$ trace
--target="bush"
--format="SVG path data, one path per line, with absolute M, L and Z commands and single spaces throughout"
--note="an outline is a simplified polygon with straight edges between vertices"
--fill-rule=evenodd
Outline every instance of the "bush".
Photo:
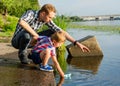
M 66 30 L 67 26 L 68 26 L 68 22 L 65 21 L 65 18 L 61 18 L 60 16 L 55 16 L 57 17 L 53 20 L 56 24 L 57 25 L 64 30 Z
M 7 20 L 5 21 L 7 21 L 3 28 L 3 31 L 6 31 L 4 32 L 9 31 L 14 31 L 15 30 L 18 19 L 19 18 L 15 17 L 7 16 Z
M 1 14 L 0 16 L 0 27 L 1 29 L 4 25 L 3 19 Z

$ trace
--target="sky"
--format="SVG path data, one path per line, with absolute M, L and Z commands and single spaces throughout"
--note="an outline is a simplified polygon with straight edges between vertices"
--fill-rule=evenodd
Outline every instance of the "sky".
M 88 16 L 103 15 L 109 15 L 120 14 L 120 0 L 39 0 L 39 3 L 41 6 L 48 3 L 52 4 L 56 7 L 57 11 L 57 12 L 59 15 L 74 16 Z

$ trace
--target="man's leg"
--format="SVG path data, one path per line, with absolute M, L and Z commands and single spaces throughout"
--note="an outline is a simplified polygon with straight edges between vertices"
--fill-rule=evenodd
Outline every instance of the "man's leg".
M 27 59 L 27 48 L 28 48 L 31 37 L 29 33 L 25 32 L 24 33 L 20 38 L 19 43 L 19 49 L 18 56 L 22 64 L 29 64 L 30 63 Z
M 18 56 L 22 64 L 29 64 L 29 63 L 27 59 L 27 48 L 29 44 L 30 38 L 31 38 L 29 33 L 25 32 L 27 31 L 23 31 L 19 33 L 12 39 L 12 44 L 14 48 L 19 49 L 18 54 Z

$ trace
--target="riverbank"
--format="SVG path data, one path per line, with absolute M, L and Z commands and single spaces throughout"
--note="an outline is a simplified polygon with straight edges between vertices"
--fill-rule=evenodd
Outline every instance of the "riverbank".
M 20 64 L 20 62 L 17 56 L 17 52 L 18 50 L 12 47 L 10 43 L 0 43 L 0 50 L 1 48 L 0 53 L 0 86 L 56 86 L 55 78 L 54 77 L 54 73 L 52 72 L 48 72 L 40 71 L 38 67 L 39 66 L 31 63 L 30 65 L 24 65 Z
M 18 51 L 16 50 L 18 49 L 13 48 L 11 45 L 11 43 L 0 43 L 0 50 L 1 48 L 0 52 L 0 56 L 3 56 L 4 58 L 8 58 L 3 55 L 5 55 L 10 54 Z M 9 56 L 9 58 L 13 58 L 15 56 Z M 13 54 L 16 55 L 18 53 Z

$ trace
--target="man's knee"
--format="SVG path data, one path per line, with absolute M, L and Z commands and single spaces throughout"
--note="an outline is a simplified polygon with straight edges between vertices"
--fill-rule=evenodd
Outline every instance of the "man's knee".
M 29 33 L 25 33 L 23 36 L 23 39 L 27 41 L 29 41 L 31 37 Z

